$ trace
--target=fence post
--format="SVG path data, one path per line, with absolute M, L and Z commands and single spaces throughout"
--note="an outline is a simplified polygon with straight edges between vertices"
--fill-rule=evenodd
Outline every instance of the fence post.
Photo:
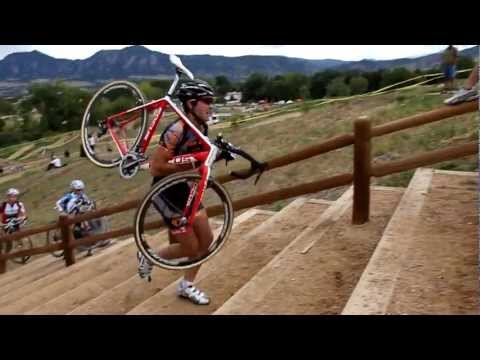
M 369 221 L 370 195 L 370 180 L 371 158 L 371 122 L 365 119 L 360 119 L 355 121 L 354 126 L 354 161 L 353 182 L 354 188 L 353 203 L 352 224 L 359 225 Z
M 73 236 L 70 225 L 68 223 L 68 215 L 59 215 L 59 223 L 62 236 L 62 240 L 64 247 L 64 255 L 66 266 L 74 265 L 75 261 L 75 257 L 73 243 Z
M 2 256 L 4 253 L 3 249 L 6 248 L 6 242 L 2 242 L 1 244 L 0 242 L 0 274 L 6 273 L 7 269 L 7 259 L 3 258 Z M 5 253 L 6 255 L 6 252 Z

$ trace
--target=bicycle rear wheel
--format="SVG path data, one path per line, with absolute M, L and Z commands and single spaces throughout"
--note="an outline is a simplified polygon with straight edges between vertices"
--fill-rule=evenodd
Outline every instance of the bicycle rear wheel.
M 31 238 L 27 236 L 27 237 L 17 240 L 14 241 L 14 243 L 12 251 L 16 252 L 22 250 L 31 249 L 33 248 L 33 244 Z M 10 259 L 14 262 L 18 264 L 26 264 L 31 257 L 31 256 L 28 255 L 26 256 L 17 257 Z
M 101 234 L 109 231 L 109 224 L 106 217 L 94 219 L 87 221 L 88 223 L 89 230 L 85 232 L 82 237 L 91 236 Z M 88 251 L 88 256 L 91 255 L 93 250 L 97 248 L 102 248 L 108 246 L 111 242 L 110 238 L 105 240 L 101 240 L 91 245 L 82 246 L 78 248 L 81 251 Z
M 62 239 L 60 229 L 54 229 L 49 231 L 48 230 L 46 237 L 46 244 L 48 245 L 52 244 L 61 243 Z M 64 250 L 56 250 L 58 251 L 53 251 L 51 254 L 55 257 L 59 258 L 64 256 Z
M 96 92 L 86 108 L 82 121 L 81 134 L 82 145 L 85 153 L 90 160 L 99 167 L 109 168 L 117 166 L 121 160 L 121 156 L 112 137 L 108 132 L 106 120 L 108 116 L 120 113 L 141 105 L 145 105 L 145 100 L 143 95 L 136 85 L 126 81 L 116 81 L 106 85 Z M 143 108 L 137 111 L 132 112 L 116 119 L 113 124 L 113 129 L 119 141 L 128 149 L 134 147 L 139 143 L 147 125 L 147 110 Z M 95 143 L 91 144 L 91 137 L 93 137 Z
M 135 230 L 135 239 L 137 247 L 147 259 L 157 266 L 168 269 L 185 269 L 194 267 L 206 261 L 216 254 L 226 242 L 230 233 L 233 221 L 233 208 L 231 200 L 225 189 L 218 183 L 212 179 L 209 180 L 201 202 L 206 209 L 213 235 L 213 240 L 205 253 L 192 258 L 184 257 L 176 259 L 170 259 L 162 258 L 158 252 L 171 245 L 168 232 L 159 230 L 166 218 L 175 219 L 183 210 L 188 200 L 188 191 L 186 192 L 187 196 L 175 196 L 175 204 L 171 204 L 168 199 L 172 199 L 172 192 L 178 192 L 179 187 L 198 189 L 201 176 L 197 174 L 175 174 L 167 177 L 155 185 L 144 198 L 136 213 L 134 226 Z

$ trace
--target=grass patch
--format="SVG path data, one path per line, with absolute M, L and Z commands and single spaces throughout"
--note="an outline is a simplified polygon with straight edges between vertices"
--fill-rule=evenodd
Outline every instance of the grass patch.
M 221 131 L 226 140 L 240 147 L 262 161 L 287 154 L 343 133 L 351 133 L 354 121 L 360 116 L 365 115 L 375 124 L 380 124 L 403 117 L 434 109 L 441 105 L 444 97 L 422 95 L 433 88 L 420 88 L 316 106 L 292 119 L 262 125 L 262 121 L 284 116 L 284 113 L 246 122 L 240 126 L 209 131 L 212 139 Z M 121 179 L 117 169 L 103 169 L 97 167 L 84 158 L 71 157 L 64 172 L 45 172 L 44 168 L 24 174 L 21 178 L 0 184 L 0 192 L 14 185 L 23 192 L 29 189 L 22 197 L 29 212 L 31 226 L 47 223 L 56 219 L 58 214 L 52 209 L 56 200 L 66 191 L 71 180 L 79 178 L 86 182 L 88 195 L 97 201 L 100 208 L 142 197 L 150 187 L 151 179 L 148 172 L 142 171 L 135 177 L 128 181 Z M 352 171 L 353 161 L 352 146 L 325 154 L 265 173 L 255 187 L 252 179 L 244 181 L 238 180 L 225 185 L 233 199 L 263 193 Z M 372 139 L 372 157 L 389 153 L 404 158 L 421 152 L 446 146 L 445 141 L 460 135 L 475 134 L 478 124 L 475 114 L 471 113 Z M 436 168 L 460 171 L 473 171 L 478 167 L 477 156 L 437 164 Z M 380 185 L 407 187 L 414 170 L 376 179 Z M 214 176 L 249 166 L 246 161 L 232 161 L 226 169 L 223 161 L 214 166 Z M 112 229 L 132 224 L 134 210 L 113 216 L 111 223 Z M 81 140 L 76 140 L 55 150 L 56 154 L 62 155 L 65 149 L 78 153 Z M 26 144 L 22 144 L 0 149 L 0 154 L 13 153 Z M 284 200 L 268 205 L 279 212 L 290 200 Z M 165 121 L 157 131 L 157 135 L 170 121 Z M 53 137 L 42 140 L 52 142 Z M 249 128 L 252 123 L 261 125 Z M 151 149 L 156 145 L 152 142 Z M 302 109 L 300 104 L 297 111 Z
M 407 187 L 410 181 L 413 176 L 415 171 L 413 170 L 403 172 L 386 176 L 378 180 L 377 184 L 381 186 L 398 187 Z

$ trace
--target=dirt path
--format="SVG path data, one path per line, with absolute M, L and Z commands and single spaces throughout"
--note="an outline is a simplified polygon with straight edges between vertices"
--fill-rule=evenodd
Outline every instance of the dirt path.
M 408 251 L 407 262 L 400 273 L 387 313 L 396 314 L 480 314 L 478 262 L 479 257 L 478 242 L 478 176 L 455 176 L 434 172 L 431 189 L 426 195 L 425 202 L 420 214 L 422 221 L 415 228 L 414 238 Z
M 30 144 L 21 148 L 7 158 L 9 160 L 14 160 L 18 158 L 35 147 L 35 144 Z

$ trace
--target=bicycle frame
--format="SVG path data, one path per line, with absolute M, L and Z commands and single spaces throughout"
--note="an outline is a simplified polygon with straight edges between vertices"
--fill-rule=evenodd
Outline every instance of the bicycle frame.
M 184 212 L 184 216 L 188 219 L 188 225 L 192 225 L 195 216 L 204 194 L 210 174 L 212 166 L 218 152 L 217 148 L 210 141 L 208 137 L 204 136 L 176 105 L 172 101 L 169 94 L 163 98 L 147 103 L 108 117 L 106 121 L 107 129 L 123 159 L 129 152 L 133 152 L 137 154 L 144 155 L 167 107 L 170 107 L 180 118 L 192 130 L 203 145 L 202 151 L 194 153 L 181 155 L 173 157 L 169 162 L 173 164 L 181 164 L 192 163 L 197 160 L 201 163 L 199 170 L 201 178 L 197 195 L 192 207 L 190 208 L 191 203 L 197 189 L 193 186 L 190 192 Z M 121 132 L 124 127 L 132 122 L 136 119 L 135 113 L 142 110 L 149 112 L 159 110 L 136 149 L 127 149 L 125 145 L 120 141 L 113 128 L 118 127 Z M 116 121 L 118 118 L 127 116 L 126 120 L 120 121 Z M 129 114 L 134 114 L 129 118 Z

